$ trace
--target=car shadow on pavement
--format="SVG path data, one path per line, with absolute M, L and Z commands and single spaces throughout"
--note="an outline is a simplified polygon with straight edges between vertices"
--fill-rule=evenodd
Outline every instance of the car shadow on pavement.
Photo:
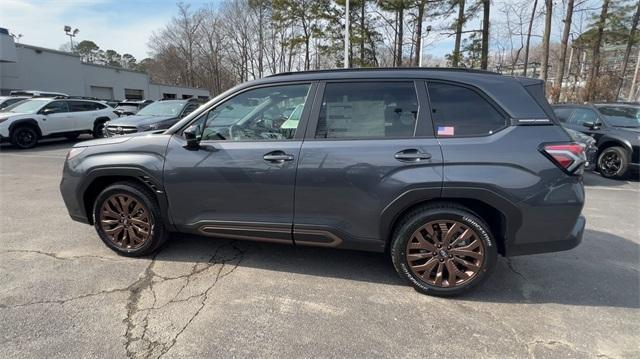
M 584 177 L 584 184 L 588 187 L 593 186 L 612 187 L 616 187 L 623 186 L 631 184 L 637 184 L 640 180 L 640 173 L 631 171 L 631 173 L 623 179 L 611 179 L 603 177 L 597 172 L 585 172 Z
M 507 303 L 553 303 L 577 306 L 591 306 L 640 308 L 640 283 L 638 271 L 638 257 L 640 249 L 638 244 L 618 236 L 597 231 L 587 230 L 582 244 L 574 250 L 556 253 L 499 259 L 493 275 L 474 291 L 456 299 L 468 301 Z M 157 261 L 176 261 L 197 262 L 196 257 L 206 252 L 211 252 L 222 245 L 231 243 L 243 251 L 243 257 L 238 266 L 265 270 L 401 286 L 409 286 L 397 276 L 387 254 L 307 247 L 298 247 L 274 244 L 214 239 L 185 235 L 174 235 L 169 246 L 158 255 Z
M 92 135 L 81 135 L 76 139 L 70 140 L 63 137 L 55 138 L 50 138 L 39 141 L 36 147 L 29 149 L 20 149 L 9 143 L 2 143 L 0 146 L 0 153 L 30 154 L 45 152 L 61 149 L 69 149 L 77 143 L 93 139 Z

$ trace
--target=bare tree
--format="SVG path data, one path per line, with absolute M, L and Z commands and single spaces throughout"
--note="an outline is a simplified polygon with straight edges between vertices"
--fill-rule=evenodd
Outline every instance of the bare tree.
M 596 83 L 598 78 L 600 67 L 600 51 L 602 43 L 605 25 L 607 17 L 610 0 L 604 0 L 597 26 L 596 37 L 593 46 L 592 63 L 591 70 L 590 70 L 584 95 L 584 101 L 590 101 L 594 99 L 596 95 Z
M 482 36 L 481 64 L 481 69 L 486 70 L 488 65 L 489 42 L 489 38 L 490 20 L 489 22 L 490 14 L 490 8 L 491 4 L 490 0 L 482 0 L 483 6 L 483 13 Z
M 525 50 L 523 70 L 524 76 L 528 75 L 527 74 L 528 66 L 529 62 L 529 58 L 530 42 L 533 24 L 535 17 L 537 6 L 538 0 L 534 0 L 533 6 L 529 23 L 526 41 Z
M 558 102 L 560 98 L 560 94 L 562 89 L 562 84 L 564 76 L 565 65 L 567 52 L 568 42 L 572 23 L 572 19 L 574 8 L 574 0 L 568 0 L 567 5 L 566 12 L 566 16 L 564 20 L 564 24 L 563 33 L 561 41 L 560 57 L 556 74 L 554 82 L 554 88 L 552 92 L 552 102 Z
M 541 65 L 540 79 L 547 81 L 548 75 L 549 57 L 549 53 L 551 30 L 552 15 L 553 5 L 553 0 L 545 0 L 545 25 L 543 37 L 543 52 L 542 56 Z
M 627 70 L 629 59 L 631 52 L 633 46 L 635 42 L 635 35 L 637 28 L 639 20 L 640 14 L 640 0 L 636 6 L 636 10 L 634 14 L 627 42 L 620 78 L 616 94 L 616 99 L 620 98 L 620 94 L 624 81 L 625 75 Z

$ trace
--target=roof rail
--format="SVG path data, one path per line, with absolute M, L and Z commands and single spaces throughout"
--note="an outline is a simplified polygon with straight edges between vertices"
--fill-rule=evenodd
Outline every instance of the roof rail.
M 358 68 L 336 69 L 304 70 L 306 71 L 293 71 L 283 72 L 266 76 L 267 77 L 272 77 L 299 74 L 327 73 L 338 72 L 352 72 L 383 71 L 413 71 L 417 70 L 424 71 L 437 71 L 479 73 L 485 74 L 502 75 L 499 73 L 492 71 L 477 69 L 445 67 L 374 67 L 370 68 Z

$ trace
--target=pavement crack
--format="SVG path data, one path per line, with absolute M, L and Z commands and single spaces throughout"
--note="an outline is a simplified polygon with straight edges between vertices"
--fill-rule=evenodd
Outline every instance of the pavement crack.
M 56 253 L 52 252 L 48 252 L 37 250 L 32 250 L 15 249 L 11 250 L 0 251 L 0 254 L 23 253 L 43 255 L 57 260 L 73 260 L 89 258 L 90 259 L 96 259 L 112 261 L 125 261 L 126 259 L 119 258 L 115 257 L 106 257 L 94 255 L 88 255 L 66 256 L 62 256 Z
M 506 260 L 507 265 L 510 270 L 514 273 L 520 277 L 524 280 L 527 281 L 527 278 L 521 273 L 514 268 L 513 263 L 512 263 L 510 258 L 507 257 Z
M 237 247 L 234 242 L 227 242 L 215 248 L 213 253 L 206 262 L 195 262 L 187 274 L 169 277 L 156 274 L 153 268 L 157 262 L 155 256 L 138 281 L 130 286 L 130 295 L 126 306 L 127 315 L 124 321 L 126 328 L 124 335 L 127 358 L 160 358 L 172 349 L 180 337 L 200 314 L 204 309 L 213 290 L 221 279 L 233 273 L 243 259 L 245 251 Z M 150 338 L 149 328 L 153 313 L 158 312 L 168 305 L 188 302 L 194 300 L 198 300 L 195 311 L 183 325 L 177 328 L 176 332 L 167 339 Z M 177 279 L 186 279 L 170 300 L 160 306 L 156 306 L 158 299 L 154 289 L 154 284 Z M 180 296 L 193 281 L 193 277 L 215 268 L 214 276 L 211 283 L 200 292 L 178 299 Z M 144 308 L 140 307 L 144 290 L 149 290 L 153 298 L 151 306 Z M 231 249 L 231 253 L 223 253 L 221 251 Z
M 63 305 L 69 302 L 77 300 L 101 295 L 105 295 L 122 292 L 125 292 L 129 290 L 129 286 L 124 288 L 119 288 L 89 293 L 73 297 L 62 299 L 56 299 L 15 304 L 11 305 L 0 304 L 0 309 L 8 309 L 24 307 L 35 305 L 50 304 L 56 304 Z

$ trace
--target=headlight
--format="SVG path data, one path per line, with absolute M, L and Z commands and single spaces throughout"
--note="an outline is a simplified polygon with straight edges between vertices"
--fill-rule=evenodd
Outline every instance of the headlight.
M 0 118 L 0 123 L 1 123 L 9 119 L 9 117 L 3 117 L 5 118 Z
M 83 152 L 86 148 L 87 147 L 74 147 L 68 152 L 67 156 L 67 160 L 71 160 L 72 159 Z

